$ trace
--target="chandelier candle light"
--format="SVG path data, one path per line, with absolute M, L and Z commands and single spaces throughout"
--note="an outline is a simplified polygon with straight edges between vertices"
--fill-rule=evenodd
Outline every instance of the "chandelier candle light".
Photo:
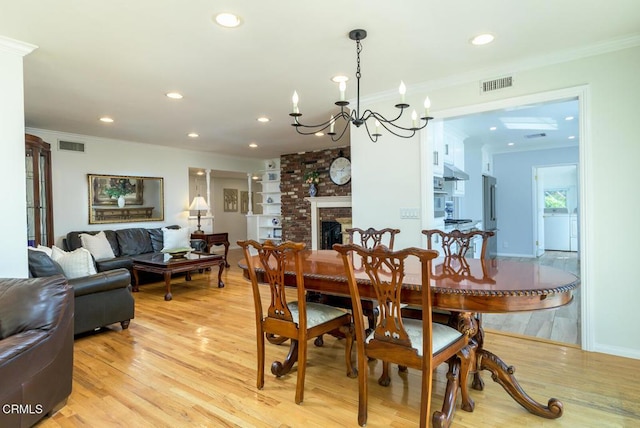
M 305 125 L 300 122 L 299 98 L 295 90 L 292 99 L 293 106 L 290 114 L 294 119 L 293 125 L 298 133 L 305 135 L 312 135 L 330 128 L 328 133 L 334 142 L 342 139 L 351 122 L 357 127 L 364 124 L 371 142 L 376 142 L 381 135 L 381 127 L 396 136 L 403 138 L 412 138 L 417 131 L 426 127 L 429 120 L 434 119 L 429 116 L 430 101 L 427 96 L 424 103 L 424 115 L 418 121 L 418 114 L 414 108 L 411 117 L 411 127 L 400 126 L 397 122 L 402 116 L 405 109 L 410 107 L 405 101 L 406 88 L 404 81 L 400 83 L 399 91 L 401 98 L 400 103 L 394 106 L 401 110 L 394 119 L 388 119 L 379 113 L 368 109 L 360 114 L 360 80 L 361 76 L 360 65 L 360 53 L 362 49 L 361 41 L 367 37 L 367 31 L 359 29 L 349 32 L 349 38 L 356 41 L 357 61 L 356 77 L 357 81 L 357 88 L 356 107 L 348 113 L 344 108 L 350 104 L 346 99 L 346 83 L 343 79 L 339 84 L 339 100 L 334 103 L 340 107 L 340 114 L 332 115 L 328 121 L 315 125 Z M 335 132 L 335 123 L 338 118 L 343 118 L 347 122 L 339 135 Z M 368 119 L 374 119 L 373 134 L 369 128 Z

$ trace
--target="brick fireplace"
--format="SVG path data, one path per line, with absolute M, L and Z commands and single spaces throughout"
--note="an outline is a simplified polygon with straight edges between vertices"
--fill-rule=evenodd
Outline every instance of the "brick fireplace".
M 326 197 L 308 197 L 304 199 L 310 203 L 310 207 L 311 217 L 310 221 L 311 235 L 311 249 L 320 249 L 321 237 L 321 225 L 322 221 L 335 221 L 341 224 L 347 224 L 346 219 L 351 219 L 351 196 L 328 196 Z M 338 219 L 343 220 L 338 222 Z

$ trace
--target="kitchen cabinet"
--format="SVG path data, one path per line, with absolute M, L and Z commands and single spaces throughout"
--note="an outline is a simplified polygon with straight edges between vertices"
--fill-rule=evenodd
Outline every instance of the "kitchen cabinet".
M 573 214 L 569 215 L 570 227 L 570 251 L 578 251 L 578 222 L 577 215 Z
M 544 214 L 544 242 L 546 250 L 566 251 L 570 251 L 571 247 L 570 242 L 570 218 L 569 214 Z
M 482 165 L 482 169 L 481 167 L 482 174 L 493 175 L 493 154 L 489 152 L 487 148 L 486 147 L 482 147 L 481 151 Z
M 433 158 L 433 175 L 435 176 L 442 177 L 444 173 L 444 164 L 445 160 L 444 149 L 443 121 L 438 121 L 424 129 L 427 130 L 428 140 L 432 142 Z
M 54 245 L 51 165 L 51 154 L 50 145 L 37 136 L 25 134 L 25 165 L 26 177 L 27 235 L 28 245 L 33 246 L 42 245 L 50 247 Z

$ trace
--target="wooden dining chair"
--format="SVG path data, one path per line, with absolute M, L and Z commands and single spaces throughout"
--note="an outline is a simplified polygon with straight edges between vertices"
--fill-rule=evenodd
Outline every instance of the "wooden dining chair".
M 377 230 L 373 228 L 369 228 L 365 230 L 358 228 L 349 228 L 344 230 L 348 235 L 350 243 L 356 244 L 371 249 L 378 245 L 385 245 L 388 249 L 393 249 L 395 237 L 400 231 L 399 229 L 387 228 Z
M 378 230 L 373 228 L 362 229 L 358 228 L 349 228 L 344 230 L 348 235 L 348 242 L 371 249 L 378 245 L 384 245 L 393 250 L 395 237 L 400 231 L 400 229 L 386 228 Z M 314 293 L 313 300 L 337 307 L 351 309 L 351 299 L 347 297 L 334 295 L 329 295 L 318 293 Z M 368 330 L 372 330 L 377 322 L 378 306 L 376 301 L 368 299 L 364 299 L 362 303 L 364 316 L 368 319 Z M 315 345 L 322 346 L 323 342 L 322 335 L 315 340 Z
M 449 368 L 444 402 L 441 409 L 433 413 L 431 420 L 435 427 L 446 427 L 450 425 L 456 404 L 458 388 L 461 392 L 463 410 L 473 411 L 474 404 L 468 394 L 467 379 L 471 365 L 469 338 L 452 327 L 431 322 L 431 310 L 430 263 L 438 252 L 416 248 L 409 248 L 394 252 L 383 246 L 367 249 L 353 244 L 341 245 L 336 244 L 332 247 L 341 254 L 347 275 L 350 295 L 352 300 L 357 352 L 359 393 L 358 423 L 363 426 L 367 423 L 368 368 L 365 364 L 367 358 L 382 359 L 382 374 L 377 383 L 384 386 L 390 385 L 389 362 L 422 370 L 420 426 L 425 427 L 431 414 L 431 404 L 433 369 L 447 361 Z M 410 258 L 418 259 L 416 264 L 420 266 L 422 306 L 426 315 L 420 320 L 402 318 L 400 314 L 403 281 L 405 276 L 405 267 Z M 380 306 L 380 321 L 372 333 L 366 334 L 363 321 L 359 285 L 366 278 L 375 292 Z M 361 265 L 364 270 L 356 277 L 354 263 Z
M 427 249 L 433 249 L 438 244 L 438 248 L 442 248 L 443 254 L 439 255 L 445 258 L 449 267 L 456 263 L 464 265 L 465 263 L 464 259 L 471 248 L 474 239 L 477 235 L 482 237 L 482 245 L 480 257 L 483 261 L 486 256 L 488 239 L 496 234 L 491 231 L 486 231 L 478 230 L 467 232 L 463 232 L 457 229 L 447 232 L 437 229 L 429 229 L 421 231 L 427 238 Z M 438 322 L 445 323 L 450 322 L 451 312 L 437 309 L 433 312 L 433 318 Z M 409 306 L 403 309 L 403 315 L 409 317 L 416 318 L 420 318 L 420 308 Z M 475 317 L 480 318 L 479 313 Z
M 482 245 L 480 258 L 485 259 L 486 257 L 488 239 L 496 234 L 491 231 L 486 231 L 478 230 L 467 232 L 463 232 L 457 229 L 447 232 L 437 229 L 422 230 L 422 234 L 426 235 L 427 239 L 427 248 L 432 249 L 436 244 L 435 240 L 439 239 L 444 254 L 440 255 L 446 257 L 465 257 L 472 246 L 473 241 L 476 236 L 482 236 Z
M 352 365 L 351 358 L 353 339 L 353 327 L 351 315 L 345 311 L 331 306 L 306 301 L 301 254 L 305 247 L 304 243 L 285 242 L 280 244 L 267 240 L 262 244 L 253 240 L 237 242 L 244 252 L 253 291 L 257 338 L 257 388 L 262 389 L 264 385 L 265 340 L 268 336 L 291 339 L 290 350 L 284 364 L 278 361 L 274 362 L 271 367 L 271 372 L 278 377 L 287 374 L 297 360 L 297 379 L 295 399 L 296 404 L 303 403 L 305 372 L 307 361 L 307 340 L 334 330 L 340 330 L 346 339 L 345 356 L 348 376 L 355 377 L 355 370 Z M 288 260 L 293 260 L 297 301 L 288 301 L 285 283 L 285 270 Z M 258 270 L 263 281 L 267 283 L 270 294 L 270 305 L 264 310 L 258 280 Z M 251 255 L 252 251 L 257 253 L 258 264 Z

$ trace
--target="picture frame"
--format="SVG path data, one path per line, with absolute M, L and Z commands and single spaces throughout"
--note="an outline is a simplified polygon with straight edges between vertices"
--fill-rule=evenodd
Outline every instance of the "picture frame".
M 88 223 L 92 224 L 160 221 L 164 221 L 164 210 L 163 177 L 124 176 L 120 175 L 96 174 L 87 174 L 88 186 Z
M 238 189 L 223 189 L 224 205 L 224 212 L 238 212 Z
M 242 214 L 246 214 L 250 211 L 249 200 L 249 192 L 247 191 L 240 191 L 240 211 Z

